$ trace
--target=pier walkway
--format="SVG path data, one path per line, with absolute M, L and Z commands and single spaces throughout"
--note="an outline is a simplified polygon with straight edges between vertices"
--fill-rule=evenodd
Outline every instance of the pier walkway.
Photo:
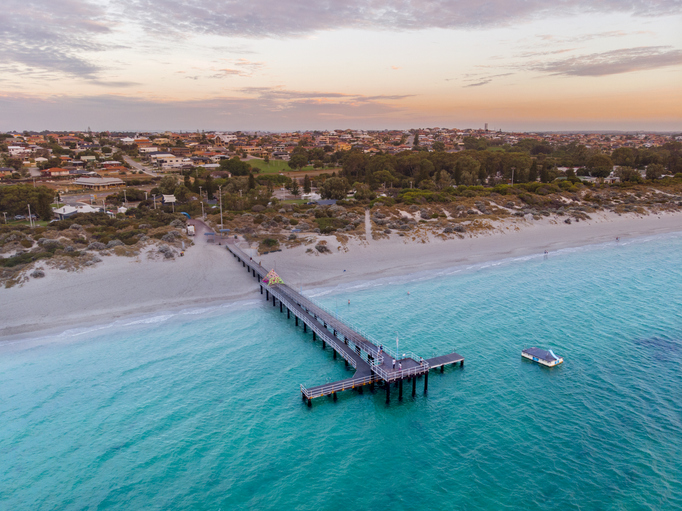
M 399 401 L 403 395 L 403 380 L 412 380 L 412 396 L 416 394 L 416 379 L 424 375 L 424 393 L 428 391 L 428 375 L 430 370 L 441 367 L 441 373 L 445 366 L 458 364 L 463 367 L 464 360 L 462 356 L 454 353 L 428 359 L 423 359 L 410 352 L 405 352 L 400 356 L 389 348 L 384 346 L 360 329 L 340 320 L 332 313 L 283 283 L 269 285 L 262 282 L 269 271 L 251 259 L 237 244 L 237 240 L 229 239 L 226 244 L 227 249 L 259 283 L 261 294 L 276 307 L 279 302 L 280 313 L 286 311 L 288 319 L 293 315 L 297 326 L 302 322 L 304 332 L 310 329 L 314 340 L 320 340 L 324 349 L 328 344 L 334 351 L 334 358 L 343 357 L 347 366 L 351 365 L 355 370 L 353 377 L 339 381 L 308 388 L 300 386 L 302 397 L 311 406 L 311 399 L 330 395 L 336 400 L 338 392 L 351 389 L 357 389 L 361 392 L 364 385 L 370 385 L 373 389 L 376 382 L 382 382 L 386 388 L 386 401 L 390 402 L 390 393 L 391 383 L 396 382 L 399 388 Z

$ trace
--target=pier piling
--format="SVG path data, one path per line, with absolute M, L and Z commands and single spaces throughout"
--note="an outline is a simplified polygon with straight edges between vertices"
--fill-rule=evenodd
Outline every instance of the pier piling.
M 415 397 L 416 393 L 416 382 L 417 378 L 415 377 L 413 377 L 412 380 L 413 385 L 412 392 L 412 397 Z
M 428 374 L 429 376 L 428 370 L 425 374 L 424 389 L 424 394 L 426 394 L 428 390 Z
M 402 401 L 403 395 L 403 381 L 402 377 L 399 381 L 399 401 Z
M 389 404 L 390 402 L 390 383 L 388 382 L 386 382 L 386 404 Z

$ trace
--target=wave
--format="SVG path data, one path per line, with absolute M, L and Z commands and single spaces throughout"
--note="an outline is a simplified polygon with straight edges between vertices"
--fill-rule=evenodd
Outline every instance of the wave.
M 560 258 L 569 255 L 605 250 L 609 250 L 619 247 L 625 247 L 636 246 L 671 239 L 682 239 L 682 232 L 673 232 L 610 241 L 560 249 L 547 253 L 540 253 L 516 256 L 473 264 L 457 265 L 435 270 L 424 270 L 401 275 L 354 281 L 342 283 L 331 287 L 322 287 L 303 290 L 303 294 L 310 298 L 319 298 L 336 294 L 367 290 L 373 288 L 389 285 L 400 285 L 435 280 L 447 276 L 470 273 L 522 263 Z

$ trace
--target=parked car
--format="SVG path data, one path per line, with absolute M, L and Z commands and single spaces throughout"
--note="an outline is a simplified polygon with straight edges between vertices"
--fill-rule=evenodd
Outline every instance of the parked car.
M 17 220 L 24 220 L 25 218 L 25 216 L 21 215 L 15 215 L 14 219 Z

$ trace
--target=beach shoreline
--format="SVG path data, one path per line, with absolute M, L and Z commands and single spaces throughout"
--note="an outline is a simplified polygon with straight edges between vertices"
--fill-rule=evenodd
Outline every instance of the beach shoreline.
M 259 289 L 255 282 L 222 246 L 198 240 L 198 244 L 174 260 L 152 260 L 146 252 L 135 258 L 109 256 L 97 266 L 74 272 L 47 269 L 44 279 L 31 279 L 25 285 L 0 290 L 3 305 L 0 314 L 0 343 L 39 336 L 45 336 L 89 325 L 109 324 L 115 321 L 163 312 L 172 312 L 259 298 Z M 417 242 L 394 234 L 387 239 L 353 240 L 343 245 L 333 236 L 317 237 L 326 241 L 333 254 L 306 253 L 313 243 L 257 257 L 264 267 L 275 269 L 289 285 L 303 291 L 367 281 L 542 254 L 547 250 L 550 255 L 559 250 L 641 237 L 682 231 L 682 214 L 668 213 L 646 215 L 602 213 L 593 215 L 593 219 L 567 225 L 558 216 L 537 220 L 515 219 L 497 223 L 487 233 L 446 240 L 430 235 Z

